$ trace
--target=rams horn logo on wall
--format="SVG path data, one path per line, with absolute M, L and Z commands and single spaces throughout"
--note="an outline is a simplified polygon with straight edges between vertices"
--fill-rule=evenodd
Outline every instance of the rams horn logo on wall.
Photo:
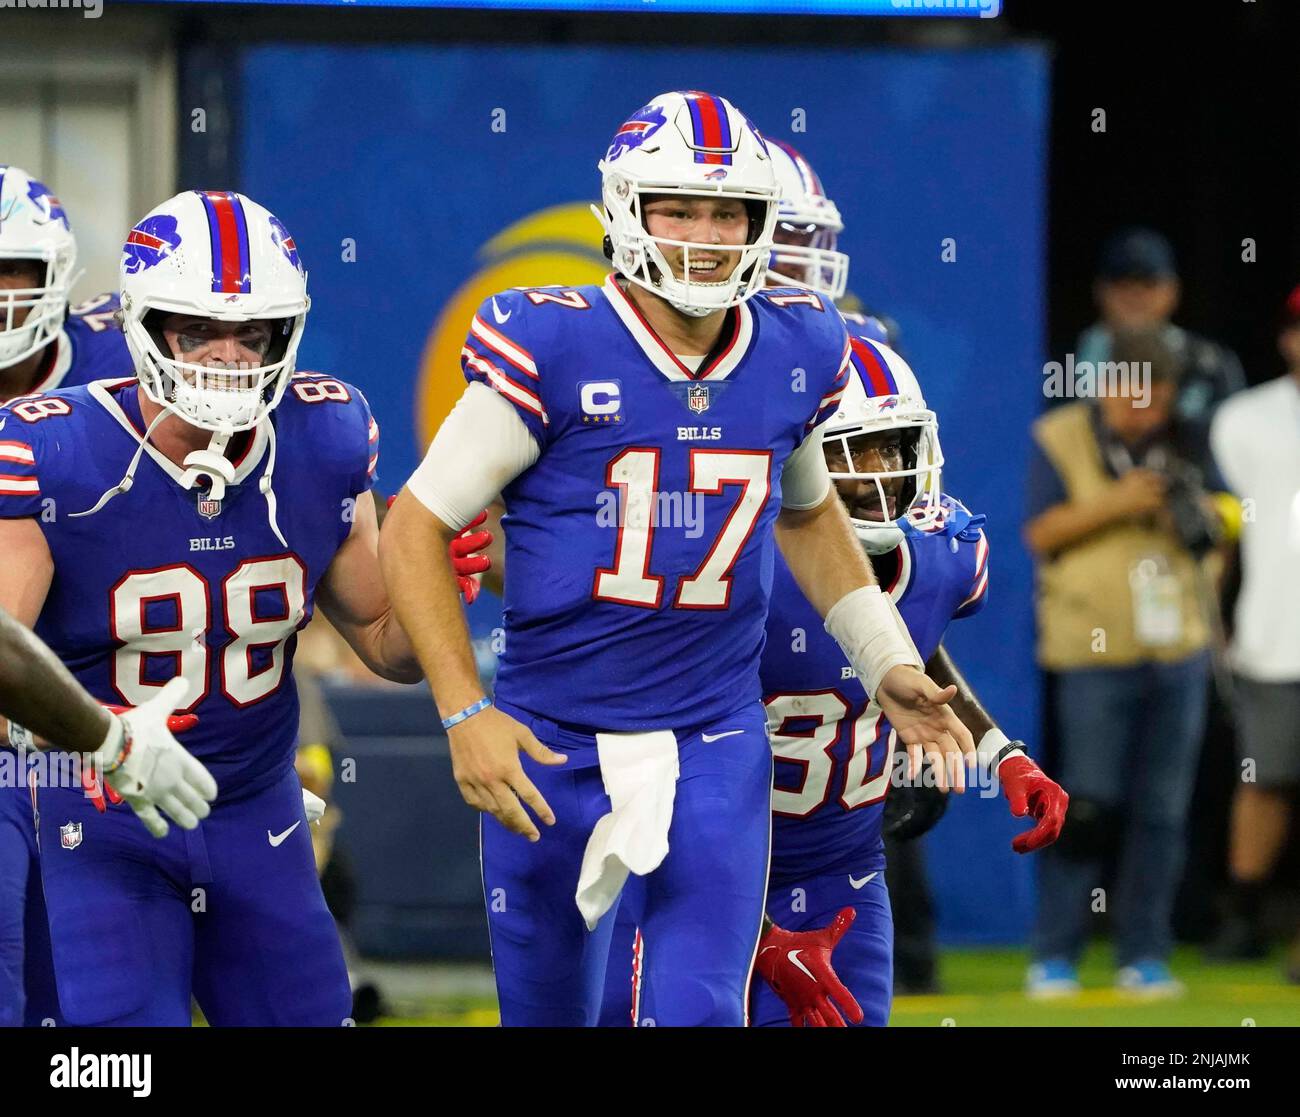
M 640 109 L 619 128 L 606 154 L 606 160 L 611 162 L 627 152 L 640 146 L 666 123 L 664 111 L 656 105 L 650 104 Z
M 419 408 L 416 435 L 420 455 L 423 451 L 466 387 L 461 368 L 461 352 L 468 328 L 480 306 L 493 295 L 514 288 L 535 288 L 558 285 L 566 289 L 601 284 L 611 268 L 602 251 L 602 231 L 585 201 L 550 207 L 531 213 L 494 236 L 478 251 L 477 270 L 466 276 L 458 288 L 439 309 L 427 339 L 420 366 Z
M 182 243 L 177 227 L 177 220 L 173 215 L 162 214 L 145 219 L 130 232 L 123 250 L 123 267 L 127 273 L 133 275 L 156 265 L 169 256 Z

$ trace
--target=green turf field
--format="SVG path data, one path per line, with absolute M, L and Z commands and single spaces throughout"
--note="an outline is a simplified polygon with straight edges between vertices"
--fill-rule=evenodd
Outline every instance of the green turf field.
M 1114 989 L 1109 949 L 1099 944 L 1090 949 L 1080 973 L 1084 991 L 1068 1001 L 1032 1002 L 1020 992 L 1027 958 L 1022 950 L 948 950 L 942 955 L 941 974 L 945 990 L 942 995 L 896 998 L 891 1022 L 893 1026 L 1086 1026 L 1239 1026 L 1252 1019 L 1257 1026 L 1300 1025 L 1300 987 L 1287 985 L 1281 977 L 1281 955 L 1269 961 L 1209 967 L 1201 962 L 1197 951 L 1185 947 L 1175 954 L 1173 970 L 1188 988 L 1184 998 L 1147 1004 Z M 495 1026 L 498 1021 L 494 1000 L 486 994 L 452 994 L 404 1000 L 398 1014 L 381 1022 L 381 1026 Z

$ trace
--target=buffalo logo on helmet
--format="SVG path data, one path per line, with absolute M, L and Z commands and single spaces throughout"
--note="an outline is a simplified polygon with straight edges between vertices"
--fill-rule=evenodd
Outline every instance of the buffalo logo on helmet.
M 706 173 L 704 177 L 708 180 L 721 180 L 727 176 L 727 170 L 724 168 L 717 168 Z
M 300 273 L 304 271 L 295 242 L 282 222 L 271 214 L 269 221 L 273 241 L 280 247 L 289 261 Z
M 897 408 L 899 403 L 899 399 L 895 394 L 878 400 L 877 403 L 878 410 L 893 410 Z
M 123 250 L 123 266 L 126 273 L 132 275 L 153 267 L 168 257 L 181 243 L 176 217 L 168 214 L 159 214 L 145 219 L 132 229 Z
M 651 104 L 642 108 L 624 123 L 616 133 L 606 155 L 606 159 L 612 162 L 627 152 L 639 147 L 667 122 L 663 109 L 656 105 Z
M 41 224 L 48 224 L 52 222 L 61 222 L 66 229 L 70 230 L 70 225 L 64 208 L 58 198 L 43 183 L 33 180 L 29 183 L 28 196 L 36 207 L 44 213 L 45 217 Z

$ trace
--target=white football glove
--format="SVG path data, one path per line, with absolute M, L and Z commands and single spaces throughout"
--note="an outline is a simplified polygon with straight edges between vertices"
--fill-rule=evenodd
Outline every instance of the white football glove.
M 327 802 L 304 787 L 303 792 L 303 805 L 309 824 L 318 823 L 323 816 L 327 808 Z
M 185 830 L 192 830 L 210 814 L 210 802 L 217 797 L 217 784 L 207 769 L 180 744 L 168 729 L 167 719 L 175 708 L 184 705 L 189 689 L 188 681 L 176 676 L 146 703 L 120 714 L 111 714 L 113 721 L 103 745 L 91 757 L 97 765 L 102 765 L 103 780 L 128 804 L 155 838 L 164 837 L 170 828 L 160 813 L 160 809 Z

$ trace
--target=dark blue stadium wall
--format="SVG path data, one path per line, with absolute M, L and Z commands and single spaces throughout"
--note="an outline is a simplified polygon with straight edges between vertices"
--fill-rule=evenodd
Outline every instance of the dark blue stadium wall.
M 381 484 L 395 491 L 419 459 L 424 434 L 457 391 L 454 358 L 467 307 L 496 286 L 546 281 L 535 269 L 553 267 L 555 282 L 574 283 L 597 269 L 595 227 L 575 204 L 598 195 L 595 162 L 621 121 L 658 90 L 704 86 L 733 98 L 768 134 L 790 140 L 808 156 L 846 216 L 852 292 L 902 323 L 904 347 L 941 419 L 949 489 L 989 517 L 993 570 L 990 605 L 980 616 L 955 626 L 949 646 L 1011 735 L 1037 736 L 1038 688 L 1032 661 L 1031 565 L 1018 539 L 1028 428 L 1042 401 L 1048 64 L 1045 52 L 1028 46 L 972 50 L 783 50 L 591 47 L 265 46 L 243 51 L 237 97 L 239 186 L 277 213 L 292 230 L 309 272 L 313 303 L 301 364 L 337 373 L 365 389 L 383 430 Z M 1013 827 L 1002 804 L 966 796 L 929 839 L 931 868 L 946 942 L 1016 941 L 1028 927 L 1031 867 L 1007 848 Z M 389 815 L 421 810 L 394 786 L 382 797 Z M 493 602 L 474 607 L 474 631 L 486 634 L 499 619 Z

